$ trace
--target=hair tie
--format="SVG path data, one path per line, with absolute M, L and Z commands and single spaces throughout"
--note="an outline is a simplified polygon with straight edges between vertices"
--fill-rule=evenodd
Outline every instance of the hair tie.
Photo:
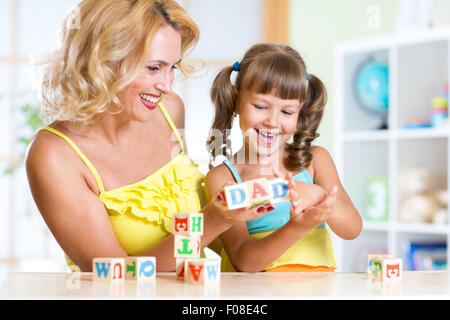
M 309 81 L 309 73 L 306 73 L 306 80 Z
M 234 69 L 234 71 L 239 72 L 240 70 L 240 63 L 239 62 L 235 62 L 233 65 Z

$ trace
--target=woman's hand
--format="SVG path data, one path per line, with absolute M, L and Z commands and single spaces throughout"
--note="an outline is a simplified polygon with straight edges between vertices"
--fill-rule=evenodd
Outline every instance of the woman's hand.
M 275 209 L 275 207 L 269 203 L 264 205 L 260 205 L 256 207 L 252 208 L 241 208 L 237 209 L 229 210 L 226 205 L 226 200 L 223 191 L 219 190 L 216 195 L 212 197 L 208 205 L 216 217 L 224 222 L 224 223 L 233 224 L 237 222 L 243 222 L 256 219 L 271 211 Z M 234 185 L 236 183 L 228 182 L 222 186 Z

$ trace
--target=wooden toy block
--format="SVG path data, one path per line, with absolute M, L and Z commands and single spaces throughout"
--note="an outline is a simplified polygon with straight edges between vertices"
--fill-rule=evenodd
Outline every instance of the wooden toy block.
M 289 191 L 287 184 L 287 180 L 280 178 L 273 178 L 269 179 L 263 178 L 250 180 L 240 184 L 236 184 L 229 186 L 225 186 L 221 194 L 225 199 L 225 206 L 230 210 L 241 208 L 251 208 L 269 203 L 278 203 L 286 200 L 290 200 Z
M 127 257 L 126 260 L 125 278 L 127 279 L 140 281 L 138 282 L 153 281 L 156 277 L 156 257 Z
M 125 269 L 125 258 L 94 258 L 93 261 L 93 280 L 96 281 L 112 282 L 123 281 L 125 277 L 124 275 Z
M 180 258 L 176 258 L 176 275 L 177 279 L 184 279 L 185 275 L 185 260 L 187 259 Z
M 373 274 L 373 261 L 371 261 L 375 258 L 394 258 L 394 255 L 392 254 L 369 254 L 368 257 L 368 264 L 367 271 L 369 278 L 372 278 Z
M 206 284 L 204 285 L 213 284 L 219 284 L 221 271 L 220 270 L 220 260 L 214 259 L 200 258 L 202 259 L 186 259 L 185 264 L 185 282 L 197 284 Z
M 288 181 L 284 179 L 280 178 L 271 178 L 273 179 L 268 179 L 268 182 L 272 189 L 272 193 L 273 197 L 271 201 L 271 203 L 276 203 L 281 202 L 286 200 L 290 200 L 290 198 L 288 186 Z
M 203 235 L 203 213 L 174 213 L 173 218 L 172 233 L 175 234 L 189 236 L 199 236 Z
M 247 187 L 248 194 L 250 203 L 251 203 L 250 207 L 254 207 L 260 205 L 266 204 L 273 198 L 272 188 L 267 179 L 263 178 L 258 178 L 260 179 L 255 179 L 244 182 Z
M 373 272 L 372 279 L 376 281 L 389 281 L 401 279 L 403 271 L 403 264 L 402 259 L 394 258 L 395 259 L 389 258 L 373 258 Z
M 247 189 L 247 185 L 244 183 L 240 184 L 236 184 L 229 186 L 224 186 L 224 192 L 227 206 L 229 210 L 248 207 L 250 206 L 249 193 Z
M 181 235 L 174 235 L 174 258 L 196 258 L 200 256 L 201 244 L 200 237 L 192 237 Z

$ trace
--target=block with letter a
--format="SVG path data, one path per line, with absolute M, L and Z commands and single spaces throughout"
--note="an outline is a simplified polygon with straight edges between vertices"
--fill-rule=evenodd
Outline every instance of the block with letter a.
M 220 283 L 220 277 L 221 273 L 220 268 L 220 259 L 212 259 L 203 258 L 199 259 L 186 259 L 185 264 L 185 282 L 197 284 L 216 284 Z
M 266 204 L 273 198 L 273 194 L 271 186 L 268 181 L 264 177 L 259 179 L 255 179 L 247 181 L 245 183 L 247 187 L 249 199 L 251 206 L 249 207 L 254 207 L 260 205 Z
M 126 258 L 125 279 L 136 280 L 139 282 L 152 281 L 156 278 L 156 258 L 151 256 L 145 257 L 146 256 L 140 257 L 131 256 Z
M 93 280 L 96 281 L 114 282 L 119 281 L 123 281 L 125 277 L 124 275 L 125 269 L 125 258 L 94 258 L 93 261 Z

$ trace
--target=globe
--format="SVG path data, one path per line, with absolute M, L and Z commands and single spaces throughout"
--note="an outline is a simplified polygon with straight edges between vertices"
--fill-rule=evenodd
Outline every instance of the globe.
M 389 102 L 389 70 L 387 65 L 381 62 L 373 61 L 369 61 L 361 66 L 356 75 L 355 82 L 355 90 L 356 96 L 361 106 L 369 111 L 379 114 L 386 115 L 388 110 Z

